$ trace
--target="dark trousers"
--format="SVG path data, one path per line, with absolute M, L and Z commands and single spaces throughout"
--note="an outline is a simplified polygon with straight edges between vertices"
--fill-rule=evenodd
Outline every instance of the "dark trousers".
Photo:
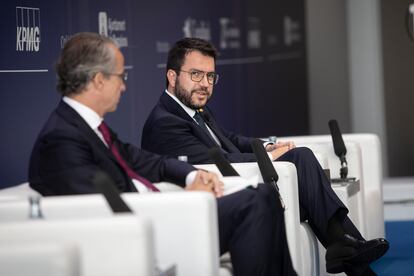
M 331 187 L 331 184 L 313 153 L 310 149 L 304 147 L 292 149 L 276 160 L 279 161 L 286 161 L 294 163 L 297 170 L 299 191 L 300 211 L 300 217 L 301 221 L 307 220 L 309 224 L 321 243 L 326 247 L 326 243 L 328 223 L 329 219 L 335 215 L 342 222 L 345 232 L 350 234 L 358 238 L 362 239 L 361 235 L 354 225 L 347 216 L 348 210 L 340 200 Z
M 235 276 L 268 275 L 296 275 L 291 261 L 286 237 L 284 215 L 274 188 L 269 185 L 261 184 L 257 189 L 249 188 L 227 196 L 218 199 L 219 238 L 220 242 L 220 254 L 230 251 Z

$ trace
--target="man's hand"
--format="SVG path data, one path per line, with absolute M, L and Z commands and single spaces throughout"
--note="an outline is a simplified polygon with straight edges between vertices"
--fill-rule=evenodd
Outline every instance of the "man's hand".
M 281 156 L 288 151 L 296 147 L 294 143 L 295 142 L 289 141 L 285 142 L 279 142 L 275 144 L 268 144 L 266 147 L 266 151 L 269 152 L 272 156 L 272 160 L 275 160 Z
M 268 144 L 266 147 L 266 151 L 270 152 L 276 149 L 286 147 L 288 148 L 288 150 L 295 148 L 296 146 L 293 141 L 288 141 L 284 142 L 278 142 L 274 144 Z
M 214 173 L 201 170 L 198 170 L 195 179 L 191 184 L 186 187 L 186 190 L 191 191 L 205 191 L 213 193 L 216 197 L 221 197 L 223 194 L 223 190 L 224 184 L 219 180 L 217 175 Z

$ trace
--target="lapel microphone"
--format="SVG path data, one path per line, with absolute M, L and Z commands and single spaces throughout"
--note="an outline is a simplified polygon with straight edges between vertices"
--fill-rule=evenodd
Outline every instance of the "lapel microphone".
M 206 123 L 208 122 L 210 123 L 211 121 L 210 119 L 210 115 L 206 112 L 205 112 L 203 108 L 200 108 L 197 110 L 200 115 L 201 117 L 202 115 L 202 117 Z

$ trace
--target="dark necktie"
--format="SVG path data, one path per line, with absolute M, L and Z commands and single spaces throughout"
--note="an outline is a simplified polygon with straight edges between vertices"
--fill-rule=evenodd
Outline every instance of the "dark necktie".
M 203 118 L 197 110 L 195 114 L 193 117 L 201 128 L 203 129 L 216 145 L 218 145 L 216 141 L 211 134 L 207 127 L 205 122 Z
M 102 135 L 110 150 L 118 162 L 130 178 L 136 179 L 137 180 L 144 185 L 150 190 L 155 192 L 159 192 L 159 189 L 155 187 L 153 183 L 143 177 L 139 175 L 133 170 L 132 170 L 124 159 L 123 159 L 116 146 L 113 142 L 110 133 L 108 126 L 103 121 L 98 128 Z

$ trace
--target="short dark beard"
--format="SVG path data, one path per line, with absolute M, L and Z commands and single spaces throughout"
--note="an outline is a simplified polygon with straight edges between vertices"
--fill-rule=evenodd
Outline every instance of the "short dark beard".
M 204 107 L 204 105 L 202 106 L 196 105 L 192 102 L 191 97 L 194 92 L 195 94 L 195 91 L 191 91 L 191 92 L 186 90 L 182 87 L 177 79 L 175 88 L 174 89 L 174 93 L 177 98 L 185 105 L 190 108 L 194 110 L 196 110 Z M 208 93 L 207 89 L 198 89 L 204 91 L 207 93 Z M 207 103 L 210 97 L 209 95 L 206 103 Z

